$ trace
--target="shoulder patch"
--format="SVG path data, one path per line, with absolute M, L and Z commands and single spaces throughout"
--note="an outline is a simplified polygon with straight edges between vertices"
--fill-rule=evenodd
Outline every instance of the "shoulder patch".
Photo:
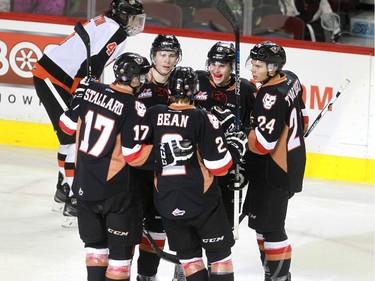
M 210 114 L 207 114 L 208 117 L 210 122 L 212 125 L 214 129 L 219 129 L 220 125 L 220 123 L 216 116 L 212 114 L 208 113 Z
M 268 93 L 266 93 L 263 98 L 262 103 L 263 101 L 263 106 L 265 109 L 270 110 L 276 102 L 277 98 L 277 96 L 276 95 L 272 95 Z
M 146 112 L 146 106 L 141 102 L 136 100 L 135 103 L 135 109 L 137 113 L 138 116 L 143 117 L 145 116 Z
M 205 92 L 199 91 L 195 96 L 195 100 L 201 100 L 199 101 L 206 100 L 207 100 L 207 92 Z
M 151 98 L 152 96 L 152 90 L 149 88 L 145 88 L 147 89 L 144 89 L 142 93 L 140 93 L 137 97 L 138 99 Z

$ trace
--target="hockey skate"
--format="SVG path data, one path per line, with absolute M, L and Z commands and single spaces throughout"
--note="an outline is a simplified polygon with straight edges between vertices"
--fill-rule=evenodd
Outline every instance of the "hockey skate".
M 152 276 L 139 275 L 138 273 L 136 280 L 137 281 L 160 281 L 157 277 L 156 275 Z
M 174 277 L 173 277 L 172 281 L 186 281 L 186 279 L 183 268 L 181 264 L 176 264 L 175 267 Z
M 62 223 L 62 227 L 66 228 L 75 227 L 77 226 L 77 199 L 73 196 L 72 196 L 68 198 L 67 199 L 64 206 L 63 212 L 64 218 Z
M 66 202 L 70 189 L 68 183 L 66 183 L 62 184 L 63 179 L 63 175 L 59 172 L 58 177 L 58 181 L 56 187 L 56 191 L 54 197 L 54 204 L 52 207 L 52 211 L 61 212 L 63 211 L 65 200 Z
M 287 276 L 279 277 L 275 278 L 277 279 L 272 279 L 270 276 L 266 275 L 265 276 L 265 281 L 291 281 L 291 273 L 289 272 Z

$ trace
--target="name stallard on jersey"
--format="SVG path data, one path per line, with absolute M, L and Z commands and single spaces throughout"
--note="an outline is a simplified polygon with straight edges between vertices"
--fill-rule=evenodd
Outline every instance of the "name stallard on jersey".
M 123 103 L 113 98 L 109 98 L 107 95 L 89 88 L 85 91 L 83 98 L 85 100 L 91 103 L 95 104 L 113 112 L 118 115 L 121 115 L 124 105 Z M 107 88 L 106 91 L 107 91 L 111 90 Z
M 175 114 L 172 110 L 167 113 L 159 113 L 157 116 L 157 121 L 156 125 L 159 126 L 172 126 L 186 128 L 189 117 L 189 116 L 182 114 L 177 114 L 182 112 L 180 111 L 175 111 Z

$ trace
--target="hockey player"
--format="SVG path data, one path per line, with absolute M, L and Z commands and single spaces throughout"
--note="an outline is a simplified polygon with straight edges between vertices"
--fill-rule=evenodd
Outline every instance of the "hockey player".
M 114 64 L 115 82 L 109 85 L 99 83 L 95 80 L 82 80 L 78 87 L 72 103 L 72 107 L 60 116 L 60 126 L 63 132 L 72 135 L 77 132 L 77 147 L 76 172 L 73 182 L 72 188 L 77 200 L 78 227 L 80 236 L 85 245 L 88 281 L 106 281 L 113 280 L 130 281 L 130 270 L 134 249 L 134 245 L 140 243 L 142 230 L 142 208 L 140 195 L 134 186 L 133 175 L 129 168 L 129 164 L 136 165 L 142 150 L 148 151 L 154 147 L 150 144 L 146 147 L 141 142 L 141 136 L 137 130 L 139 126 L 138 120 L 146 113 L 146 107 L 134 98 L 134 94 L 145 81 L 145 77 L 151 67 L 147 59 L 135 53 L 124 53 L 118 57 Z M 159 163 L 159 168 L 167 164 L 178 163 L 179 145 L 173 145 L 174 149 L 166 151 L 168 145 L 162 144 L 163 154 L 159 153 L 159 146 L 156 155 L 161 156 L 154 159 L 154 153 L 149 154 L 151 159 L 149 163 Z M 194 149 L 190 145 L 191 155 Z
M 229 220 L 227 220 L 219 189 L 214 176 L 221 176 L 226 174 L 233 164 L 231 153 L 239 158 L 245 153 L 247 140 L 245 134 L 233 134 L 225 139 L 224 133 L 216 116 L 202 109 L 197 109 L 193 104 L 198 81 L 197 76 L 192 68 L 178 66 L 169 78 L 170 105 L 157 105 L 150 108 L 146 116 L 146 121 L 150 129 L 151 143 L 156 143 L 187 139 L 191 140 L 193 147 L 197 147 L 197 152 L 191 157 L 191 162 L 184 166 L 164 167 L 161 171 L 157 171 L 155 177 L 154 201 L 157 209 L 160 214 L 168 238 L 169 248 L 176 252 L 183 267 L 187 281 L 219 280 L 224 281 L 234 280 L 231 251 L 234 241 Z M 202 255 L 204 248 L 208 262 L 211 266 L 209 274 L 205 266 Z
M 227 134 L 235 130 L 236 103 L 234 66 L 236 58 L 236 51 L 232 43 L 220 42 L 216 42 L 211 48 L 207 55 L 206 66 L 206 71 L 197 71 L 199 79 L 199 92 L 195 97 L 195 104 L 208 110 L 217 116 L 222 123 L 223 128 Z M 246 79 L 240 78 L 240 121 L 243 127 L 248 127 L 253 104 L 254 94 L 257 88 Z M 226 176 L 217 178 L 221 188 L 224 204 L 229 219 L 233 228 L 234 214 L 234 194 L 233 190 L 234 176 L 234 170 Z M 247 182 L 246 178 L 242 176 L 241 180 L 240 188 L 246 187 Z M 244 167 L 240 165 L 239 173 L 244 173 Z
M 87 51 L 78 34 L 73 33 L 58 46 L 45 53 L 39 60 L 34 69 L 34 83 L 37 94 L 45 108 L 56 132 L 60 144 L 57 155 L 59 171 L 57 187 L 54 200 L 59 203 L 65 203 L 63 212 L 64 216 L 76 216 L 75 200 L 70 189 L 74 175 L 75 136 L 69 136 L 63 133 L 59 127 L 58 122 L 60 116 L 65 109 L 63 105 L 59 104 L 57 99 L 54 95 L 59 95 L 65 104 L 69 106 L 73 94 L 80 80 L 87 75 L 86 68 Z M 105 13 L 92 19 L 85 24 L 85 29 L 91 38 L 91 53 L 92 75 L 98 78 L 106 65 L 110 63 L 123 52 L 126 38 L 142 32 L 145 20 L 143 5 L 139 0 L 113 0 Z M 72 222 L 69 217 L 64 217 L 63 226 L 69 226 Z
M 244 211 L 249 217 L 248 226 L 256 231 L 261 260 L 264 268 L 266 281 L 278 281 L 291 280 L 290 269 L 292 250 L 285 229 L 285 220 L 287 211 L 288 201 L 296 192 L 300 192 L 302 188 L 306 158 L 304 138 L 304 131 L 307 127 L 308 121 L 304 103 L 302 99 L 302 87 L 298 78 L 294 73 L 282 70 L 286 62 L 286 54 L 283 48 L 279 45 L 269 41 L 264 41 L 254 46 L 251 50 L 246 63 L 251 70 L 253 78 L 257 83 L 261 83 L 257 93 L 252 114 L 253 120 L 248 138 L 248 143 L 250 151 L 247 155 L 245 168 L 250 182 L 245 202 Z
M 150 50 L 150 57 L 152 64 L 151 72 L 152 82 L 144 85 L 136 96 L 138 100 L 142 101 L 149 109 L 152 105 L 162 104 L 169 104 L 168 79 L 171 73 L 182 58 L 182 52 L 180 44 L 175 35 L 160 34 L 155 37 Z M 147 171 L 136 169 L 135 175 L 138 181 L 139 187 L 142 193 L 143 208 L 144 216 L 144 226 L 148 231 L 154 240 L 161 249 L 164 249 L 166 235 L 162 224 L 160 216 L 156 210 L 153 201 L 153 179 L 154 175 L 153 171 Z M 160 259 L 144 234 L 143 234 L 142 242 L 139 246 L 138 271 L 137 281 L 144 281 L 157 280 L 156 275 Z M 178 277 L 178 281 L 184 281 L 185 279 L 181 266 L 176 265 L 175 273 Z

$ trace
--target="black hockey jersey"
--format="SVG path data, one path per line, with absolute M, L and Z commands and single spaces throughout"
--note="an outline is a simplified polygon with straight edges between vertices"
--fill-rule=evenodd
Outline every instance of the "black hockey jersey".
M 231 110 L 234 115 L 236 115 L 236 106 L 235 83 L 235 78 L 232 73 L 231 81 L 228 86 L 224 87 L 217 87 L 209 77 L 209 73 L 205 71 L 197 71 L 199 82 L 199 93 L 195 97 L 195 104 L 209 111 L 210 111 L 212 107 L 216 105 L 224 107 Z M 257 90 L 255 86 L 247 80 L 240 78 L 240 121 L 245 127 L 249 127 L 250 115 L 252 110 L 253 104 L 255 97 L 254 95 Z
M 136 95 L 136 98 L 144 103 L 147 108 L 149 108 L 154 105 L 161 104 L 167 104 L 169 103 L 169 99 L 168 82 L 164 83 L 159 83 L 154 80 L 150 83 L 146 84 L 144 84 L 140 90 Z
M 77 149 L 75 175 L 72 188 L 76 197 L 86 200 L 101 200 L 129 188 L 131 177 L 129 166 L 124 160 L 124 156 L 132 157 L 141 150 L 141 146 L 137 141 L 137 136 L 134 129 L 138 124 L 139 117 L 144 117 L 146 110 L 145 106 L 135 99 L 132 93 L 128 93 L 114 84 L 107 85 L 91 80 L 88 84 L 80 83 L 75 96 L 72 107 L 60 117 L 60 126 L 65 133 L 72 134 L 77 130 Z
M 150 108 L 147 115 L 146 122 L 150 128 L 149 139 L 153 144 L 169 141 L 175 139 L 180 140 L 189 139 L 197 149 L 189 164 L 184 166 L 168 166 L 163 168 L 161 172 L 156 172 L 155 183 L 155 205 L 160 213 L 164 216 L 170 219 L 188 218 L 198 215 L 202 210 L 204 201 L 203 194 L 211 187 L 216 189 L 216 196 L 219 197 L 219 190 L 216 184 L 212 185 L 215 175 L 225 175 L 232 164 L 232 159 L 226 144 L 224 135 L 217 118 L 213 115 L 204 110 L 198 109 L 191 105 L 180 106 L 176 108 L 173 104 L 169 106 L 165 105 L 157 105 Z
M 305 106 L 302 97 L 302 87 L 298 78 L 294 73 L 285 71 L 281 74 L 281 78 L 272 80 L 259 88 L 255 101 L 252 115 L 254 118 L 253 130 L 250 131 L 248 143 L 251 152 L 246 155 L 246 169 L 251 181 L 267 181 L 292 192 L 298 192 L 302 190 L 302 183 L 304 174 L 306 159 L 305 143 L 303 135 Z

